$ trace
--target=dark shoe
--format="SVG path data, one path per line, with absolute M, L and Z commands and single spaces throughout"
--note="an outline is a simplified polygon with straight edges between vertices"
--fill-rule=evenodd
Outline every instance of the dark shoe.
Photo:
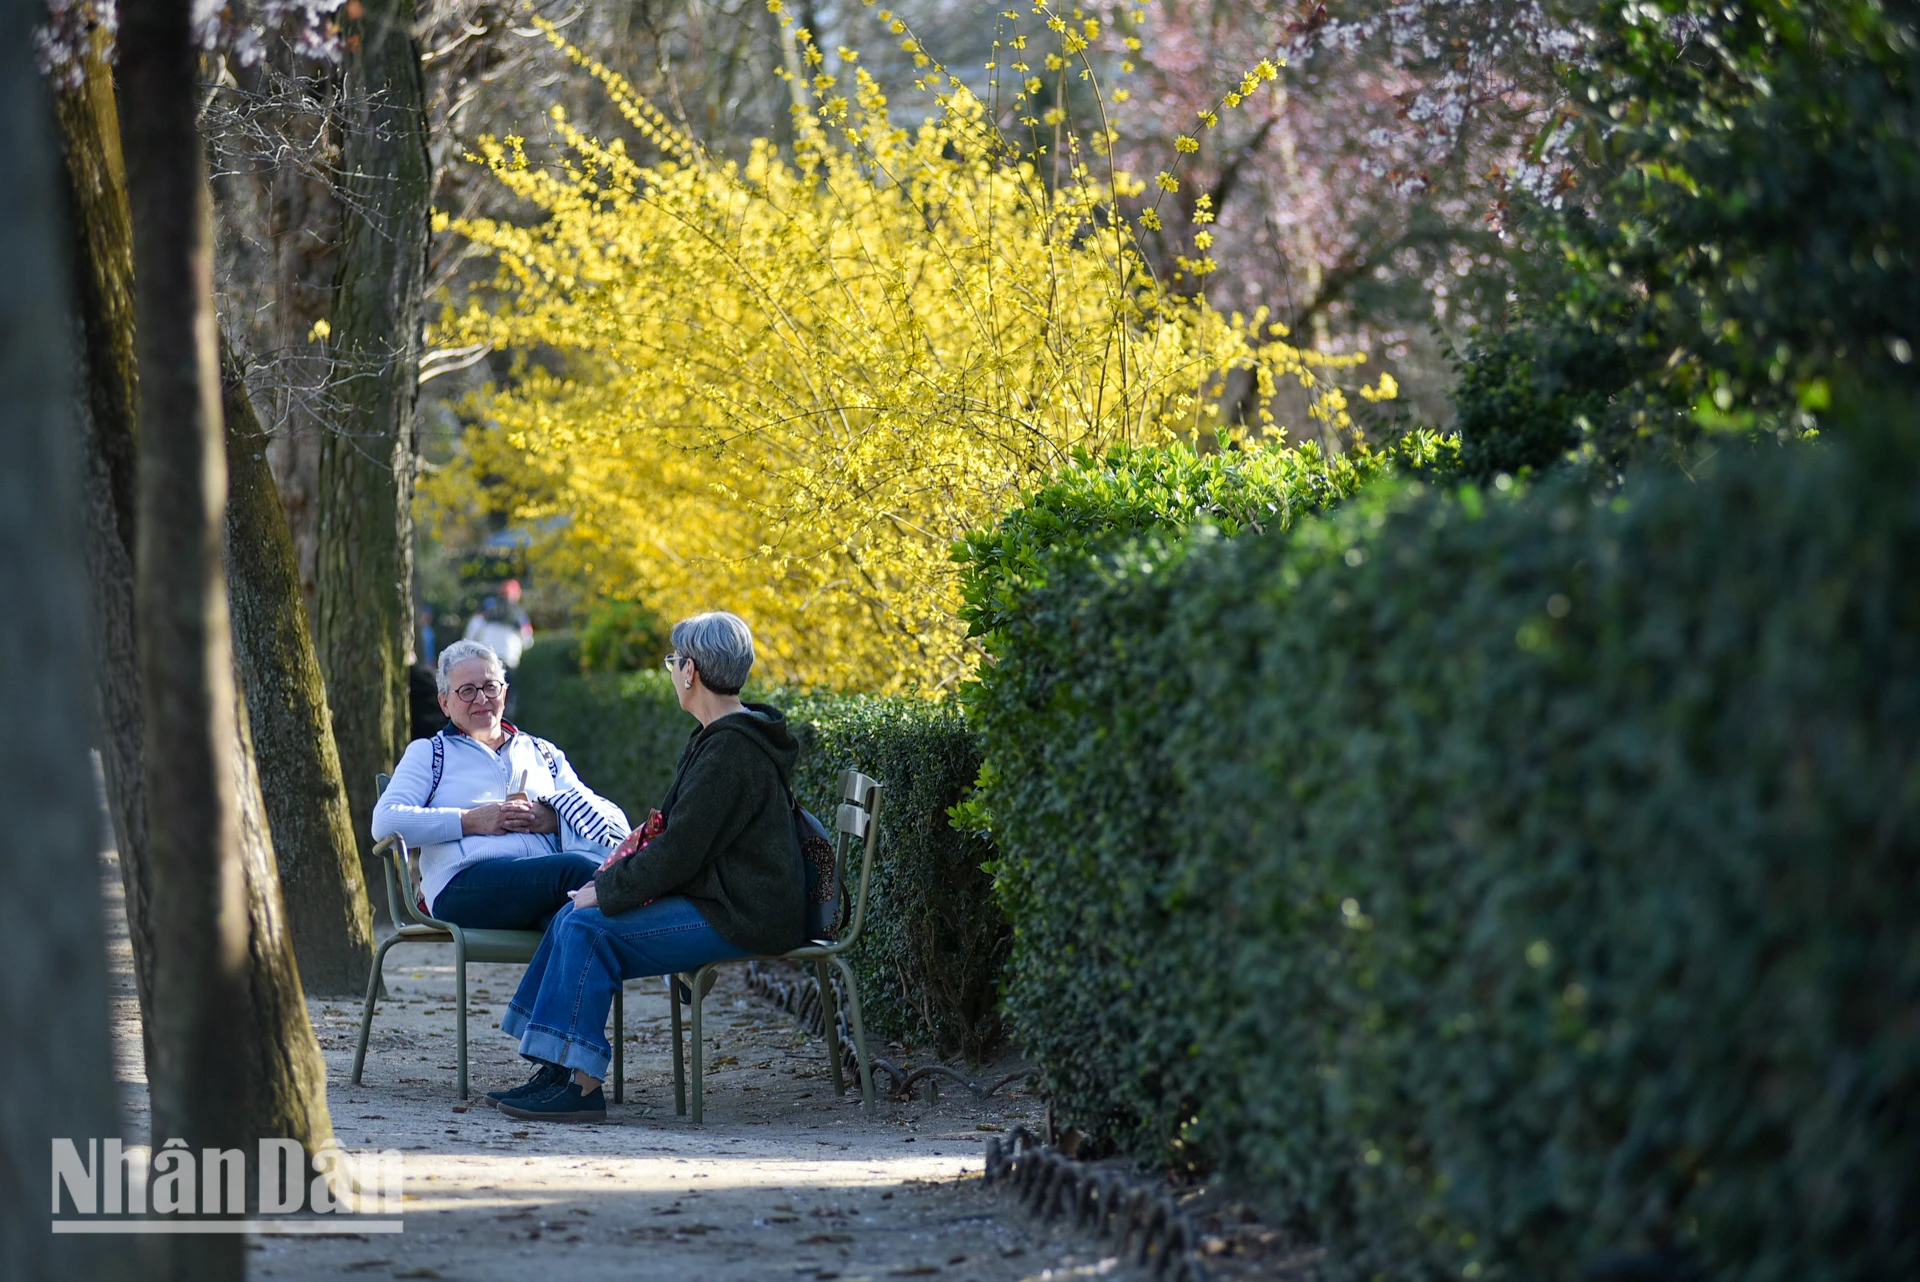
M 557 1065 L 543 1064 L 525 1084 L 503 1091 L 487 1092 L 483 1098 L 492 1106 L 496 1107 L 503 1102 L 516 1102 L 541 1095 L 570 1079 L 570 1071 Z
M 497 1106 L 502 1113 L 518 1119 L 563 1122 L 603 1122 L 606 1118 L 604 1089 L 598 1086 L 590 1092 L 583 1092 L 577 1084 L 570 1080 L 541 1094 L 513 1102 L 502 1102 Z

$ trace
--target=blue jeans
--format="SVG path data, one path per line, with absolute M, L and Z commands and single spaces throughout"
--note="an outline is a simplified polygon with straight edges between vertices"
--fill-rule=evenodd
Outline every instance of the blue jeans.
M 612 917 L 593 907 L 582 909 L 567 904 L 553 920 L 501 1022 L 503 1031 L 520 1037 L 521 1056 L 578 1070 L 604 1080 L 612 1054 L 605 1032 L 615 990 L 627 979 L 693 971 L 708 962 L 753 956 L 725 940 L 685 897 L 669 896 Z
M 567 893 L 591 881 L 600 860 L 578 852 L 508 856 L 483 859 L 459 871 L 435 897 L 432 915 L 437 919 L 471 929 L 541 930 L 559 909 L 570 904 Z

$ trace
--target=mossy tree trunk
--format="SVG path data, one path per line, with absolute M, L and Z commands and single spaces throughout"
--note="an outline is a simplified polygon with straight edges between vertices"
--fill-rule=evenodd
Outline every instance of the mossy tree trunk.
M 100 822 L 87 753 L 91 728 L 81 504 L 67 336 L 69 281 L 63 274 L 61 186 L 45 89 L 32 63 L 30 32 L 47 11 L 30 0 L 0 0 L 0 155 L 7 157 L 7 181 L 0 185 L 0 241 L 13 257 L 0 279 L 0 486 L 0 561 L 7 566 L 8 608 L 0 617 L 0 708 L 5 708 L 6 734 L 0 737 L 0 795 L 7 817 L 3 865 L 8 892 L 0 898 L 0 1029 L 0 1081 L 7 1083 L 0 1105 L 0 1278 L 132 1278 L 134 1243 L 128 1238 L 52 1234 L 47 1219 L 48 1159 L 54 1140 L 111 1137 L 122 1133 L 113 1075 L 104 925 L 99 890 Z
M 294 1137 L 311 1148 L 331 1138 L 322 1061 L 307 1015 L 284 916 L 232 653 L 223 546 L 226 482 L 213 285 L 211 207 L 197 122 L 197 70 L 189 0 L 130 0 L 121 7 L 120 63 L 127 186 L 133 216 L 140 413 L 137 449 L 136 600 L 145 724 L 144 771 L 152 881 L 151 919 L 154 950 L 150 1078 L 155 1136 L 184 1138 L 191 1147 L 253 1148 L 262 1137 Z M 243 1277 L 246 1253 L 241 1236 L 184 1234 L 171 1240 L 170 1276 L 197 1281 Z
M 76 414 L 82 473 L 80 504 L 90 612 L 99 745 L 124 892 L 144 1036 L 151 1032 L 154 947 L 151 934 L 151 886 L 142 759 L 144 729 L 134 605 L 135 442 L 138 407 L 134 323 L 132 239 L 111 70 L 100 53 L 105 39 L 97 36 L 79 84 L 55 91 L 54 104 L 62 142 L 66 196 L 67 258 L 72 267 L 77 399 Z
M 331 383 L 326 340 L 315 332 L 316 322 L 333 320 L 342 208 L 329 176 L 339 163 L 337 109 L 341 70 L 334 63 L 301 55 L 295 41 L 282 34 L 269 38 L 264 63 L 238 71 L 244 87 L 251 77 L 254 93 L 274 95 L 273 109 L 262 117 L 289 144 L 276 150 L 265 166 L 253 171 L 265 217 L 262 238 L 272 257 L 262 284 L 270 289 L 271 308 L 260 336 L 274 354 L 264 377 L 252 383 L 255 405 L 271 430 L 268 452 L 292 541 L 308 625 L 317 615 L 317 557 L 320 454 L 330 416 Z
M 317 995 L 356 996 L 364 991 L 375 947 L 369 901 L 350 818 L 322 680 L 309 630 L 292 540 L 266 455 L 268 439 L 248 398 L 242 368 L 229 352 L 223 352 L 222 373 L 228 471 L 227 566 L 236 652 L 281 887 L 304 989 Z
M 407 659 L 411 634 L 411 491 L 431 173 L 426 141 L 425 93 L 419 51 L 410 31 L 416 13 L 412 0 L 367 0 L 347 27 L 343 138 L 344 178 L 342 245 L 331 335 L 339 418 L 322 442 L 316 636 L 357 838 L 369 848 L 375 773 L 390 769 L 408 739 Z

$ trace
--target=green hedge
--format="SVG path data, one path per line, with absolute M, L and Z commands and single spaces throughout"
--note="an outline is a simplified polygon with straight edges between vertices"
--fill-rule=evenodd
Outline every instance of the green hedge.
M 1866 459 L 1816 446 L 1721 457 L 1694 474 L 1636 474 L 1605 502 L 1570 486 L 1505 493 L 1383 482 L 1285 536 L 1168 532 L 1042 575 L 994 618 L 991 664 L 968 703 L 985 744 L 1000 893 L 1016 931 L 1006 1001 L 1017 1037 L 1042 1064 L 1061 1117 L 1144 1155 L 1220 1170 L 1330 1247 L 1325 1272 L 1352 1278 L 1568 1279 L 1607 1251 L 1693 1257 L 1717 1278 L 1809 1282 L 1920 1277 L 1920 592 L 1920 472 L 1909 444 Z
M 981 837 L 953 829 L 946 812 L 968 794 L 981 764 L 978 749 L 955 707 L 919 699 L 820 695 L 749 689 L 746 696 L 785 708 L 803 747 L 794 782 L 799 800 L 831 825 L 839 772 L 851 765 L 885 784 L 882 844 L 870 891 L 868 925 L 849 958 L 860 979 L 867 1027 L 882 1037 L 978 1059 L 998 1040 L 997 984 L 1009 937 L 985 867 L 993 852 Z M 636 821 L 663 796 L 694 721 L 679 708 L 665 671 L 580 675 L 570 645 L 542 643 L 529 651 L 518 676 L 521 719 L 526 728 L 559 743 L 587 781 L 626 808 Z

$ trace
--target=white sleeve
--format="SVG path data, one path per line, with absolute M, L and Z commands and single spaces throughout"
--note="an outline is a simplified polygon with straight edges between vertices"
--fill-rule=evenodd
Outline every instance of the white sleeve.
M 372 835 L 377 840 L 396 833 L 413 847 L 459 841 L 462 836 L 461 809 L 457 807 L 426 806 L 432 786 L 432 740 L 422 739 L 411 742 L 394 772 L 393 778 L 377 803 L 372 816 Z

